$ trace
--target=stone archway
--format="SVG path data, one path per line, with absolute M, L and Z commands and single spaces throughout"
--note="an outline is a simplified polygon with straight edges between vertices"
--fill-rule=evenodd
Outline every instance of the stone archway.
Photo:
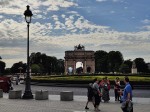
M 82 62 L 83 64 L 83 73 L 87 73 L 87 72 L 91 73 L 95 73 L 95 64 L 94 51 L 90 50 L 85 50 L 84 46 L 83 46 L 79 44 L 78 46 L 75 46 L 73 51 L 65 51 L 65 58 L 64 56 L 65 60 L 65 64 L 64 62 L 65 66 L 65 73 L 68 74 L 68 67 L 72 67 L 73 69 L 73 73 L 76 74 L 76 63 L 78 62 Z M 91 69 L 87 71 L 88 66 L 90 68 Z

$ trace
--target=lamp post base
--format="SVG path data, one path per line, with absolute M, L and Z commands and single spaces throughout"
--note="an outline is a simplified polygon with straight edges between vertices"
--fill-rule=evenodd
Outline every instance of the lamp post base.
M 31 91 L 25 91 L 24 96 L 23 94 L 22 99 L 33 99 L 33 95 L 32 95 Z

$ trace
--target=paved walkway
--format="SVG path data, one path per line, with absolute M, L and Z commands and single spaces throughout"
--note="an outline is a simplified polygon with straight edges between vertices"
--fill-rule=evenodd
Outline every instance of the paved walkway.
M 3 94 L 3 98 L 0 98 L 0 112 L 94 112 L 94 108 L 92 104 L 90 102 L 89 105 L 90 110 L 84 110 L 87 99 L 86 94 L 87 89 L 85 88 L 75 88 L 55 87 L 37 86 L 32 86 L 32 90 L 33 94 L 34 94 L 36 90 L 48 90 L 50 94 L 48 100 L 37 100 L 33 99 L 29 100 L 19 99 L 8 99 L 8 93 L 5 93 Z M 133 97 L 134 107 L 134 112 L 150 112 L 150 98 L 149 91 L 147 92 L 144 90 L 147 94 L 146 97 L 148 98 L 142 98 L 142 96 L 136 95 L 139 97 Z M 100 106 L 101 112 L 122 112 L 120 108 L 121 104 L 119 102 L 115 102 L 113 96 L 110 97 L 110 102 L 108 103 L 104 103 L 102 102 Z M 60 91 L 68 91 L 66 90 L 72 91 L 75 93 L 74 96 L 74 100 L 72 101 L 60 101 L 60 94 L 59 96 Z M 14 85 L 14 89 L 24 91 L 24 85 L 20 85 Z M 136 92 L 140 92 L 138 91 L 133 91 Z M 142 89 L 141 91 L 143 91 Z
M 90 110 L 86 110 L 84 109 L 86 102 L 87 97 L 85 96 L 79 96 L 75 95 L 74 97 L 74 101 L 60 101 L 60 95 L 49 95 L 49 99 L 47 100 L 38 100 L 32 99 L 28 100 L 18 99 L 8 99 L 8 95 L 9 94 L 5 93 L 3 94 L 3 98 L 0 98 L 0 112 L 94 112 L 94 108 L 92 104 L 90 102 L 89 105 Z M 150 112 L 150 98 L 133 98 L 134 106 L 134 112 Z M 104 103 L 102 102 L 100 106 L 101 112 L 122 112 L 120 108 L 120 103 L 114 101 L 114 97 L 111 97 L 109 103 Z
M 31 85 L 32 93 L 35 93 L 36 90 L 45 90 L 49 91 L 49 94 L 55 95 L 59 95 L 60 93 L 60 91 L 73 91 L 74 93 L 74 95 L 86 96 L 87 94 L 87 88 L 70 87 L 63 87 L 47 86 L 43 86 Z M 149 98 L 150 98 L 150 90 L 142 90 L 134 89 L 133 92 L 134 97 L 133 95 L 133 97 Z M 25 85 L 21 84 L 17 85 L 14 85 L 14 89 L 16 89 L 24 91 L 25 89 Z M 114 97 L 114 91 L 112 88 L 109 93 L 110 93 L 110 96 Z

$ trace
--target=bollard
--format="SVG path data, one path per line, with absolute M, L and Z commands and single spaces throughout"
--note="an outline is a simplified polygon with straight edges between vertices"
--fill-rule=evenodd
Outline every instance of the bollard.
M 3 91 L 4 90 L 0 89 L 0 98 L 3 98 Z
M 71 91 L 63 91 L 61 92 L 60 93 L 60 100 L 63 101 L 73 101 L 73 92 Z
M 21 99 L 22 94 L 22 90 L 10 90 L 9 93 L 9 99 Z
M 35 94 L 35 100 L 47 100 L 48 98 L 48 91 L 44 91 L 40 90 L 42 91 L 36 91 Z

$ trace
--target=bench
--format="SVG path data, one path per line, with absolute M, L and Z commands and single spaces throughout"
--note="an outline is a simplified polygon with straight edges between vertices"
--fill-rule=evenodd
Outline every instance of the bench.
M 63 101 L 73 101 L 73 92 L 71 91 L 63 91 L 61 92 L 60 93 L 60 100 Z
M 47 100 L 48 99 L 48 95 L 49 95 L 48 91 L 44 91 L 40 90 L 42 91 L 36 91 L 35 94 L 35 100 Z
M 4 97 L 3 96 L 3 91 L 4 90 L 0 89 L 0 98 Z
M 10 90 L 9 93 L 9 99 L 21 99 L 22 95 L 22 91 L 20 90 Z

